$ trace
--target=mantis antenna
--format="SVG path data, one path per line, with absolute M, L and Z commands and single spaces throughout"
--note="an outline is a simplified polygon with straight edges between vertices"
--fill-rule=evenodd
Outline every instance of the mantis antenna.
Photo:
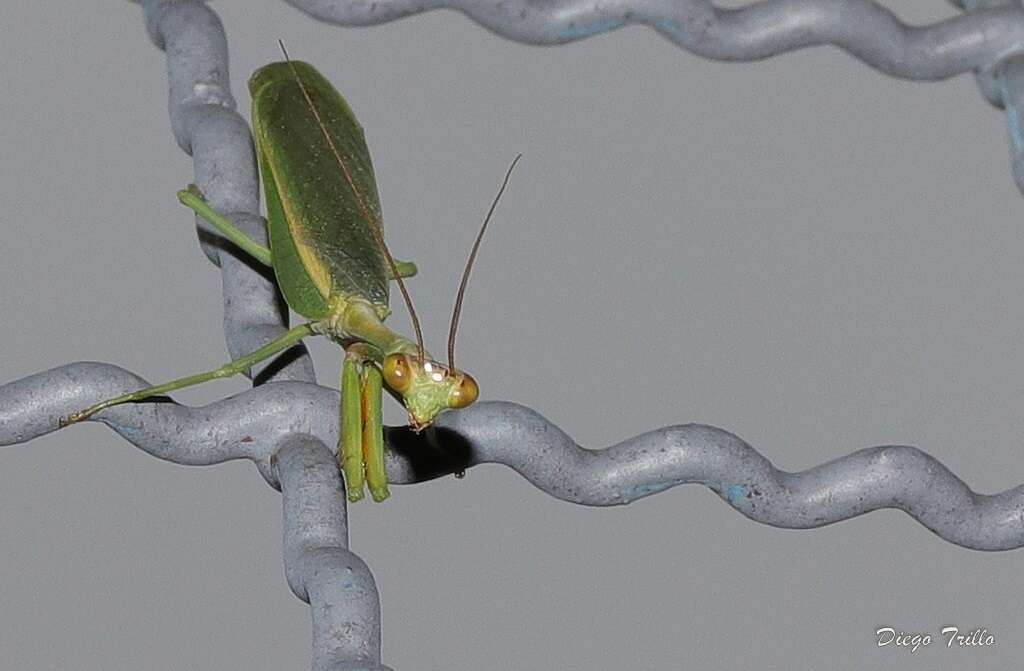
M 457 295 L 451 319 L 448 342 L 448 364 L 450 369 L 455 369 L 454 355 L 456 335 L 465 293 L 471 271 L 483 237 L 495 209 L 507 186 L 512 173 L 518 161 L 522 158 L 522 154 L 517 154 L 507 170 L 502 183 L 491 204 L 476 238 L 464 269 Z
M 327 129 L 284 45 L 283 40 L 277 40 L 283 55 L 290 67 L 301 92 L 310 110 L 314 116 L 327 142 L 330 149 L 341 169 L 347 182 L 355 195 L 360 209 L 367 220 L 372 222 L 375 220 L 364 200 L 362 194 L 356 186 L 349 171 L 348 167 L 336 146 Z M 383 239 L 382 228 L 378 220 L 375 225 L 371 225 L 372 232 L 383 253 L 402 294 L 410 314 L 417 341 L 418 353 L 421 361 L 425 359 L 425 349 L 421 326 L 410 295 L 403 281 L 393 257 Z

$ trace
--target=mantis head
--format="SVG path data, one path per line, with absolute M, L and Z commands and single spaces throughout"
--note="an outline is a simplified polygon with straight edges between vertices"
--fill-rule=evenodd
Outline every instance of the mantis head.
M 400 395 L 410 417 L 410 425 L 417 432 L 429 426 L 442 410 L 465 408 L 475 402 L 479 395 L 479 389 L 473 377 L 455 367 L 455 340 L 467 283 L 482 239 L 495 208 L 507 185 L 512 172 L 521 157 L 517 155 L 507 170 L 503 181 L 485 217 L 473 245 L 462 275 L 449 328 L 447 365 L 431 360 L 426 354 L 417 316 L 390 254 L 382 244 L 390 264 L 404 296 L 417 334 L 417 353 L 402 352 L 387 354 L 382 363 L 382 375 L 389 388 Z
M 410 424 L 415 431 L 419 431 L 431 424 L 437 414 L 444 410 L 465 408 L 475 402 L 479 395 L 479 389 L 473 377 L 462 371 L 415 354 L 395 353 L 385 357 L 382 367 L 383 378 L 388 387 L 401 396 L 410 418 Z

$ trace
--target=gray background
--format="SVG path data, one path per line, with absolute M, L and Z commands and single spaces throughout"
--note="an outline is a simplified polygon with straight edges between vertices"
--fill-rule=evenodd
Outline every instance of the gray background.
M 525 156 L 482 251 L 464 314 L 459 359 L 480 380 L 485 398 L 526 402 L 593 448 L 666 424 L 700 421 L 733 430 L 784 469 L 801 470 L 869 445 L 912 444 L 929 451 L 979 492 L 997 492 L 1023 481 L 1024 364 L 1019 345 L 1024 324 L 1024 206 L 1009 173 L 1003 116 L 982 101 L 970 76 L 931 85 L 890 80 L 833 48 L 812 49 L 753 64 L 713 64 L 680 51 L 654 33 L 637 27 L 560 48 L 527 47 L 499 39 L 455 12 L 440 11 L 365 30 L 317 24 L 282 2 L 214 2 L 228 32 L 235 95 L 245 111 L 247 74 L 276 57 L 279 36 L 343 90 L 368 132 L 393 250 L 422 268 L 411 286 L 433 349 L 441 352 L 452 297 L 468 245 L 507 164 L 517 151 Z M 703 487 L 681 487 L 618 509 L 584 509 L 544 496 L 507 468 L 486 465 L 465 477 L 394 489 L 390 502 L 351 509 L 352 546 L 373 568 L 382 593 L 385 661 L 397 670 L 464 669 L 917 668 L 1004 668 L 1024 656 L 1019 552 L 983 554 L 944 543 L 903 513 L 887 510 L 814 531 L 779 530 L 749 522 Z M 191 220 L 173 195 L 192 175 L 168 128 L 164 55 L 150 44 L 135 4 L 107 3 L 0 3 L 0 195 L 0 381 L 76 360 L 113 361 L 156 382 L 214 366 L 224 359 L 218 272 L 199 252 Z M 245 462 L 191 469 L 154 460 L 92 423 L 0 451 L 0 666 L 4 669 L 308 669 L 309 609 L 289 593 L 280 568 L 280 499 Z M 941 640 L 916 653 L 874 645 L 878 626 L 937 634 L 948 623 L 995 633 L 994 649 L 945 650 Z M 886 2 L 907 21 L 928 22 L 954 14 L 945 2 Z M 199 405 L 246 388 L 241 378 L 185 391 L 176 398 Z M 336 347 L 311 343 L 321 382 L 334 385 L 340 360 Z M 399 303 L 394 321 L 409 324 Z

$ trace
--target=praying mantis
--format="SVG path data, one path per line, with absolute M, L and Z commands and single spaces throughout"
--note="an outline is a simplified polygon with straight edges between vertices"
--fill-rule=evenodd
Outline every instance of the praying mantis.
M 384 241 L 381 210 L 372 164 L 363 131 L 347 103 L 327 79 L 308 63 L 291 60 L 281 43 L 284 60 L 259 68 L 249 80 L 254 138 L 267 206 L 269 248 L 258 244 L 208 205 L 195 185 L 179 192 L 179 200 L 261 264 L 272 267 L 287 305 L 307 320 L 252 352 L 214 370 L 191 375 L 105 400 L 61 419 L 62 426 L 80 421 L 110 406 L 145 399 L 215 379 L 237 375 L 312 335 L 323 335 L 343 346 L 338 456 L 349 501 L 361 500 L 367 487 L 374 501 L 383 502 L 389 495 L 384 459 L 382 396 L 385 388 L 402 402 L 408 412 L 410 425 L 417 431 L 429 426 L 442 410 L 467 408 L 480 396 L 475 378 L 455 366 L 455 339 L 468 279 L 486 228 L 520 155 L 513 160 L 478 232 L 465 267 L 450 322 L 447 364 L 434 360 L 425 349 L 421 327 L 403 278 L 416 274 L 415 264 L 395 260 Z M 389 313 L 389 281 L 396 281 L 410 313 L 416 340 L 400 335 L 383 324 Z

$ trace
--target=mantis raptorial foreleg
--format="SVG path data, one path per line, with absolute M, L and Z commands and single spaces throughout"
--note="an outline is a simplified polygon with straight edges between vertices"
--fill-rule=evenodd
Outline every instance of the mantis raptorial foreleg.
M 384 458 L 382 411 L 382 395 L 383 385 L 381 371 L 371 358 L 367 346 L 355 343 L 347 348 L 341 376 L 341 428 L 338 451 L 340 466 L 345 476 L 348 501 L 354 502 L 364 498 L 364 482 L 375 501 L 380 502 L 389 497 L 389 493 Z
M 253 240 L 228 219 L 211 208 L 196 185 L 190 184 L 187 188 L 178 192 L 178 197 L 180 201 L 209 223 L 237 246 L 265 266 L 272 266 L 272 255 L 270 249 Z M 395 265 L 400 277 L 407 278 L 417 275 L 417 268 L 414 262 L 395 260 Z M 395 279 L 389 268 L 388 273 L 390 279 Z
M 380 502 L 390 497 L 384 459 L 383 425 L 382 420 L 382 393 L 383 387 L 381 371 L 375 364 L 368 362 L 363 365 L 361 380 L 362 441 L 362 450 L 365 469 L 366 482 L 374 501 Z
M 341 376 L 341 432 L 339 437 L 338 456 L 341 468 L 345 475 L 347 494 L 350 501 L 359 501 L 363 496 L 364 483 L 369 485 L 372 497 L 378 502 L 388 498 L 389 494 L 385 469 L 381 413 L 382 379 L 380 370 L 368 360 L 361 346 L 352 346 L 346 353 Z M 210 207 L 197 187 L 193 184 L 177 193 L 179 200 L 254 259 L 267 266 L 272 266 L 272 250 L 253 240 L 228 219 Z M 226 375 L 227 366 L 216 371 L 191 377 L 114 399 L 106 403 L 110 405 L 169 391 Z M 418 270 L 413 262 L 396 261 L 395 265 L 401 278 L 412 277 Z M 103 408 L 95 405 L 71 421 L 77 421 Z
M 346 354 L 342 367 L 341 378 L 340 434 L 339 438 L 338 457 L 345 479 L 347 497 L 350 502 L 356 502 L 364 497 L 364 467 L 362 447 L 362 427 L 359 368 L 363 357 L 351 349 Z
M 313 324 L 307 323 L 292 328 L 274 340 L 254 351 L 214 370 L 184 377 L 165 383 L 122 395 L 99 403 L 61 419 L 62 426 L 82 421 L 99 411 L 115 405 L 141 400 L 216 379 L 229 377 L 243 372 L 260 362 L 265 360 L 295 344 L 304 338 L 314 334 Z

